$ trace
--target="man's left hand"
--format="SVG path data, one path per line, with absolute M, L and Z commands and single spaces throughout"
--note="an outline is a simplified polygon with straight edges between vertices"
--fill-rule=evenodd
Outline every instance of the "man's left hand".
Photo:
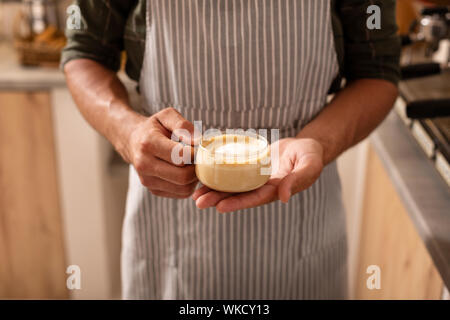
M 216 191 L 204 186 L 195 191 L 192 197 L 196 202 L 198 208 L 203 209 L 215 206 L 219 212 L 223 213 L 256 207 L 278 200 L 287 203 L 291 196 L 308 188 L 317 180 L 321 173 L 323 168 L 323 147 L 319 142 L 313 139 L 305 138 L 288 138 L 280 140 L 272 145 L 272 152 L 278 148 L 279 156 L 279 163 L 276 172 L 273 172 L 269 180 L 264 186 L 252 191 L 237 194 Z

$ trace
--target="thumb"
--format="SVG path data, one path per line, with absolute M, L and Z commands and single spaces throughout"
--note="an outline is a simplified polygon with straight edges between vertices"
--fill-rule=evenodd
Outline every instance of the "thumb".
M 321 170 L 312 166 L 303 166 L 296 168 L 281 180 L 278 187 L 278 196 L 281 201 L 287 203 L 292 195 L 301 191 L 309 187 L 316 181 L 320 174 Z
M 199 129 L 195 128 L 194 124 L 189 121 L 182 116 L 176 109 L 170 107 L 163 110 L 156 114 L 155 116 L 162 126 L 177 137 L 182 141 L 188 144 L 194 145 L 198 143 L 199 137 Z
M 282 179 L 279 184 L 278 191 L 278 196 L 281 201 L 285 203 L 287 203 L 289 200 L 292 194 L 294 187 L 297 183 L 297 181 L 301 179 L 302 174 L 302 170 L 294 170 Z

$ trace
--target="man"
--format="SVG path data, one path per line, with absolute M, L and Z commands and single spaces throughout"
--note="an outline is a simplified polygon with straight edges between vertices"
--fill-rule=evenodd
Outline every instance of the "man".
M 130 181 L 123 232 L 122 277 L 124 298 L 151 299 L 298 299 L 346 297 L 346 242 L 345 217 L 335 160 L 341 153 L 367 136 L 389 112 L 397 95 L 399 44 L 396 32 L 394 1 L 344 0 L 175 0 L 97 1 L 79 0 L 84 29 L 67 31 L 69 40 L 62 59 L 69 87 L 82 114 L 93 127 L 107 138 L 130 165 Z M 216 192 L 204 186 L 195 191 L 197 181 L 193 165 L 175 165 L 171 159 L 171 150 L 178 144 L 170 139 L 172 132 L 183 129 L 193 132 L 194 120 L 200 120 L 209 128 L 279 129 L 281 139 L 275 142 L 279 148 L 280 165 L 267 184 L 254 191 L 238 194 Z M 122 49 L 127 51 L 126 71 L 131 78 L 138 81 L 143 104 L 135 111 L 130 106 L 126 91 L 116 75 Z M 381 30 L 366 28 L 367 8 L 374 3 L 381 8 Z M 327 93 L 337 91 L 334 99 L 327 105 Z M 180 137 L 188 145 L 194 142 L 188 137 Z M 340 88 L 341 78 L 346 77 L 346 87 Z

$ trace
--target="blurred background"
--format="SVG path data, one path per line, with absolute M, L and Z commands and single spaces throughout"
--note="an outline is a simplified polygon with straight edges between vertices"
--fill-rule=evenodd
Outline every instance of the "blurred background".
M 58 66 L 60 53 L 65 43 L 63 32 L 67 20 L 66 9 L 71 1 L 32 0 L 14 1 L 0 0 L 0 299 L 120 299 L 120 258 L 121 230 L 127 187 L 128 167 L 114 151 L 110 144 L 87 125 L 76 109 Z M 344 154 L 338 161 L 348 218 L 349 250 L 349 296 L 354 299 L 447 299 L 450 279 L 450 74 L 448 70 L 450 53 L 450 1 L 398 0 L 397 17 L 403 46 L 402 61 L 404 79 L 400 84 L 400 95 L 392 112 L 386 120 L 368 139 Z M 371 290 L 367 287 L 367 268 L 373 264 L 381 269 L 381 289 Z M 68 268 L 71 264 L 79 266 L 81 271 L 81 288 L 73 291 L 67 288 Z M 132 101 L 137 101 L 133 83 L 121 71 L 120 76 L 130 92 Z

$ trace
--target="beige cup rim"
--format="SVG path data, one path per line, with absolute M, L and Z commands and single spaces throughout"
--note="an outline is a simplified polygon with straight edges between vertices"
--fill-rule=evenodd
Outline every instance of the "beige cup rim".
M 226 130 L 218 130 L 219 134 L 212 135 L 207 137 L 208 140 L 213 138 L 215 137 L 219 137 L 225 135 L 243 136 L 246 137 L 246 136 L 254 138 L 258 140 L 262 140 L 264 142 L 264 146 L 255 151 L 251 152 L 248 153 L 248 157 L 257 156 L 262 154 L 266 152 L 269 146 L 269 143 L 267 139 L 263 136 L 257 133 L 249 132 L 247 132 L 227 133 Z M 205 137 L 203 134 L 200 140 L 199 147 L 199 148 L 203 150 L 209 155 L 214 158 L 215 153 L 213 153 L 204 146 L 203 143 L 205 141 Z M 231 156 L 234 157 L 238 155 L 236 155 Z

